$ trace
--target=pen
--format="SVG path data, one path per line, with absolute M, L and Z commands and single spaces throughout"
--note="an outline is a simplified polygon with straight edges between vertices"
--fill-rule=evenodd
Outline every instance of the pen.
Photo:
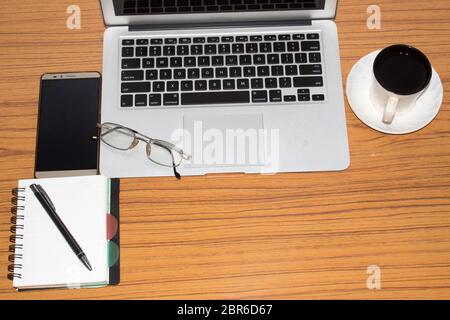
M 55 207 L 47 194 L 40 184 L 31 184 L 30 187 L 34 194 L 48 214 L 71 248 L 75 254 L 81 261 L 86 267 L 90 271 L 92 271 L 92 268 L 86 255 L 81 248 L 75 239 L 64 224 L 63 222 L 57 214 Z

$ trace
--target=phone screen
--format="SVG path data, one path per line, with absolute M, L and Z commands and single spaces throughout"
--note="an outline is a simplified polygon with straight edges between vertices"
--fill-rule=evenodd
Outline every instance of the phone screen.
M 36 157 L 36 172 L 79 170 L 88 170 L 97 169 L 98 143 L 91 138 L 97 134 L 96 124 L 99 120 L 100 92 L 101 81 L 100 76 L 95 78 L 55 79 L 42 80 L 41 86 Z

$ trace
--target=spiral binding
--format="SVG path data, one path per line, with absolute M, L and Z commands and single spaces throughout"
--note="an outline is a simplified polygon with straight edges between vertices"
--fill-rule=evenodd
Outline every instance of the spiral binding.
M 20 214 L 25 208 L 21 203 L 25 201 L 25 197 L 22 195 L 26 188 L 17 188 L 12 190 L 12 196 L 11 202 L 13 206 L 11 209 L 12 218 L 11 216 L 11 229 L 10 227 L 11 235 L 9 238 L 11 245 L 9 245 L 9 252 L 12 253 L 8 256 L 8 260 L 11 264 L 8 265 L 8 279 L 13 280 L 16 278 L 21 279 L 22 275 L 20 271 L 22 268 L 21 260 L 23 260 L 23 254 L 21 253 L 23 250 L 23 243 L 19 242 L 23 239 L 23 234 L 20 232 L 25 229 L 22 221 L 24 220 L 24 215 Z

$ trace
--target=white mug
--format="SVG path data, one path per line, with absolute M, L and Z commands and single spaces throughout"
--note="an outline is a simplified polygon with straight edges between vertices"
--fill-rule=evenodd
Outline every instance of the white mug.
M 383 114 L 382 121 L 386 124 L 391 124 L 394 120 L 397 114 L 411 110 L 416 105 L 417 101 L 426 90 L 430 82 L 432 74 L 432 68 L 430 63 L 426 56 L 417 49 L 406 45 L 395 45 L 383 49 L 377 56 L 374 62 L 372 76 L 372 83 L 370 93 L 370 99 L 373 105 Z

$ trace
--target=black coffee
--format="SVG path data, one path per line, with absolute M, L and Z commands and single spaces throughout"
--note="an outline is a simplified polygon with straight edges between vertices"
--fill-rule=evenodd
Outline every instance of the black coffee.
M 430 81 L 432 73 L 431 64 L 425 55 L 417 49 L 406 45 L 394 45 L 382 50 L 376 58 L 374 63 L 373 70 L 376 78 L 383 88 L 398 95 L 409 95 L 417 93 L 426 88 Z

